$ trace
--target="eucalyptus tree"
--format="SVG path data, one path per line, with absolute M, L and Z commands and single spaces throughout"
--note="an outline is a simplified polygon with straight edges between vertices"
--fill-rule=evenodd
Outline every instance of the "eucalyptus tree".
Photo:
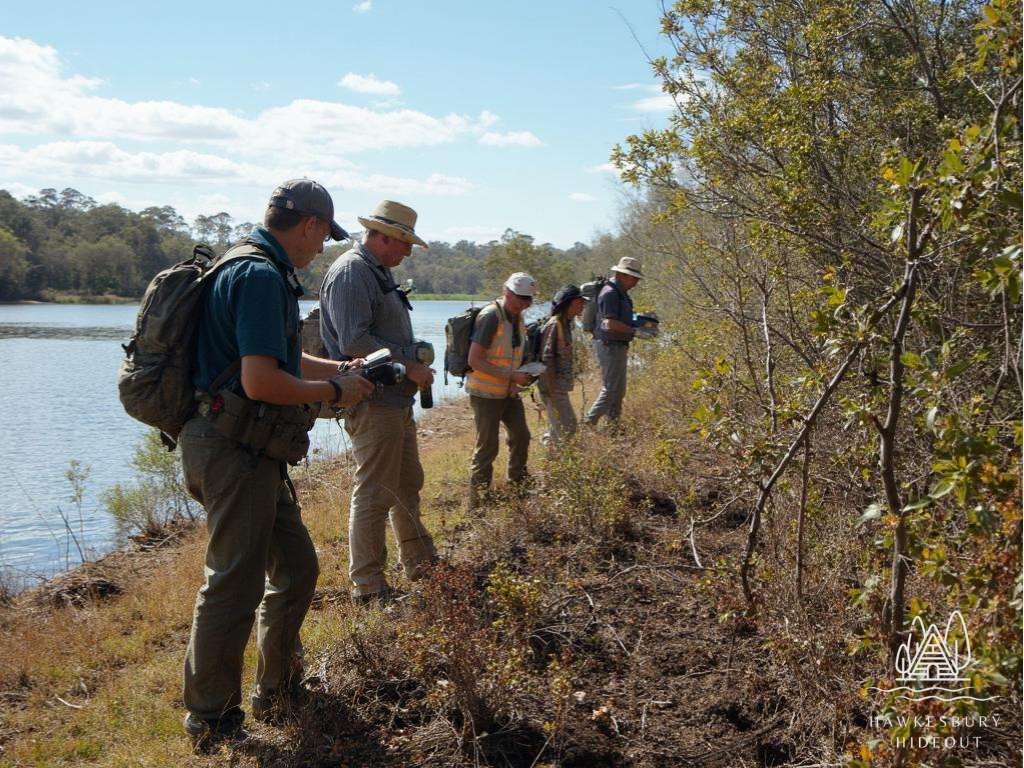
M 661 28 L 674 53 L 651 63 L 675 106 L 667 127 L 629 136 L 612 156 L 627 181 L 644 186 L 655 209 L 648 240 L 665 276 L 676 275 L 689 320 L 676 328 L 676 339 L 702 367 L 695 379 L 701 398 L 691 424 L 727 457 L 750 510 L 746 540 L 737 564 L 746 609 L 793 617 L 833 610 L 834 593 L 817 605 L 806 592 L 803 526 L 809 499 L 830 499 L 836 508 L 817 527 L 834 535 L 810 562 L 817 585 L 856 583 L 855 604 L 875 621 L 859 638 L 864 650 L 887 656 L 890 670 L 911 619 L 932 610 L 970 607 L 987 639 L 974 654 L 977 673 L 992 681 L 1020 673 L 1019 619 L 1002 595 L 1021 589 L 1019 492 L 1021 377 L 1021 269 L 1020 8 L 1016 2 L 819 0 L 810 3 L 680 0 L 665 9 Z M 775 548 L 762 547 L 761 524 L 774 516 L 790 526 Z

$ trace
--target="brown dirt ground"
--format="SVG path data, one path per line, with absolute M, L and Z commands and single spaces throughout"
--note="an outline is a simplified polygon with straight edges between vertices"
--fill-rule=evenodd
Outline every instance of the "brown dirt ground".
M 559 571 L 559 587 L 544 595 L 544 617 L 529 639 L 537 671 L 567 650 L 574 661 L 563 739 L 549 739 L 542 725 L 551 716 L 551 702 L 542 696 L 523 696 L 516 715 L 489 736 L 472 743 L 460 729 L 458 713 L 440 718 L 425 702 L 423 682 L 410 675 L 401 661 L 377 660 L 377 669 L 359 669 L 368 660 L 361 650 L 343 645 L 320 660 L 309 701 L 288 720 L 286 744 L 262 744 L 249 754 L 260 766 L 455 766 L 488 765 L 528 768 L 532 766 L 728 767 L 789 765 L 796 754 L 789 732 L 792 717 L 778 670 L 765 663 L 756 627 L 746 623 L 722 623 L 699 581 L 716 574 L 694 567 L 688 545 L 674 557 L 656 556 L 679 537 L 680 524 L 669 505 L 644 512 L 634 539 L 610 553 L 600 565 L 570 563 L 563 543 L 542 544 L 543 530 L 519 539 L 489 542 L 489 555 L 526 572 L 548 566 Z M 699 541 L 703 562 L 713 562 L 723 547 L 735 547 L 736 532 L 725 527 L 705 534 Z M 397 632 L 415 624 L 421 608 L 411 598 L 386 611 Z M 474 569 L 480 582 L 494 563 L 476 562 Z M 468 527 L 458 533 L 468 539 L 481 533 Z M 322 596 L 321 606 L 342 596 Z
M 666 768 L 673 766 L 728 768 L 798 765 L 837 765 L 836 757 L 834 722 L 864 721 L 856 712 L 826 713 L 814 720 L 784 668 L 771 660 L 766 649 L 768 638 L 756 623 L 739 618 L 721 621 L 722 607 L 713 596 L 730 575 L 696 565 L 686 525 L 670 498 L 635 481 L 630 491 L 630 535 L 604 549 L 576 548 L 555 534 L 545 514 L 544 477 L 538 477 L 538 489 L 522 500 L 503 499 L 500 516 L 463 522 L 444 536 L 453 564 L 470 570 L 479 596 L 466 604 L 486 618 L 488 609 L 480 594 L 496 562 L 544 583 L 541 615 L 529 637 L 534 685 L 522 687 L 512 705 L 488 735 L 472 734 L 456 710 L 440 711 L 430 700 L 429 682 L 410 670 L 407 637 L 429 628 L 430 615 L 421 592 L 383 610 L 376 633 L 339 639 L 336 647 L 312 660 L 303 698 L 276 727 L 253 724 L 254 740 L 230 753 L 230 765 L 281 768 L 304 766 L 449 766 Z M 40 611 L 116 595 L 121 588 L 160 569 L 179 549 L 176 535 L 152 551 L 114 554 L 18 599 L 24 608 Z M 721 518 L 699 532 L 694 542 L 705 567 L 736 553 L 743 539 L 743 514 Z M 472 419 L 466 407 L 433 412 L 419 434 L 424 447 L 466 430 Z M 537 687 L 554 658 L 566 665 L 569 685 L 557 734 L 544 727 L 555 718 L 555 697 Z M 312 609 L 353 612 L 346 594 L 320 591 Z M 318 463 L 309 479 L 336 471 L 331 462 Z M 460 491 L 434 503 L 460 505 Z M 709 490 L 705 510 L 714 509 Z

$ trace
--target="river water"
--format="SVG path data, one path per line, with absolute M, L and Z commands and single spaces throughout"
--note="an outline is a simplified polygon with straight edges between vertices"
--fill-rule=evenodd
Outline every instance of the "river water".
M 138 305 L 39 305 L 0 305 L 0 563 L 26 581 L 51 575 L 80 563 L 79 546 L 88 557 L 108 551 L 113 547 L 114 526 L 100 499 L 103 492 L 116 483 L 130 483 L 135 479 L 130 460 L 148 428 L 125 414 L 118 398 L 116 379 L 123 352 L 121 345 L 131 336 Z M 417 337 L 433 343 L 438 359 L 435 368 L 443 371 L 444 320 L 464 309 L 467 302 L 413 301 L 412 323 Z M 343 428 L 332 420 L 319 420 L 311 438 L 313 457 L 330 456 L 347 449 Z M 435 403 L 461 395 L 454 379 L 447 387 L 439 373 L 433 389 Z M 78 462 L 81 494 L 76 502 L 73 485 L 66 476 L 73 462 Z M 302 302 L 303 315 L 314 303 Z

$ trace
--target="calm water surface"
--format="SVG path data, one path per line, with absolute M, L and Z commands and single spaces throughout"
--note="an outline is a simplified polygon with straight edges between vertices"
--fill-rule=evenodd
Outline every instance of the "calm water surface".
M 86 554 L 98 554 L 113 547 L 113 523 L 100 502 L 101 493 L 116 483 L 130 483 L 135 477 L 129 461 L 148 428 L 125 415 L 118 398 L 116 380 L 123 353 L 121 346 L 132 332 L 138 305 L 0 305 L 0 563 L 27 577 L 50 575 L 80 562 L 78 551 L 62 520 L 63 512 Z M 417 336 L 433 343 L 439 360 L 434 367 L 443 371 L 444 320 L 465 308 L 466 302 L 414 302 L 413 325 Z M 311 441 L 314 456 L 333 455 L 347 448 L 343 429 L 336 422 L 321 420 L 314 430 Z M 65 476 L 74 460 L 87 474 L 81 503 L 72 501 L 73 487 Z M 461 394 L 454 381 L 445 388 L 440 374 L 434 383 L 434 403 Z M 303 302 L 303 315 L 314 305 Z

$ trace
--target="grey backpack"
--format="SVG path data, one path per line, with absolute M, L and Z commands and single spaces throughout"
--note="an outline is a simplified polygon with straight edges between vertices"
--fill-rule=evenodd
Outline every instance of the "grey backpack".
M 581 286 L 581 293 L 589 300 L 585 303 L 581 318 L 582 330 L 593 335 L 597 319 L 597 298 L 605 284 L 608 282 L 607 278 L 599 277 L 592 281 L 585 283 Z
M 476 318 L 483 307 L 471 306 L 462 313 L 448 319 L 445 326 L 446 346 L 444 368 L 444 378 L 447 385 L 449 373 L 458 377 L 464 377 L 472 370 L 468 361 L 472 333 Z
M 240 258 L 270 259 L 250 244 L 237 245 L 219 259 L 209 245 L 199 244 L 194 247 L 193 257 L 160 272 L 149 284 L 140 306 L 133 335 L 123 347 L 127 356 L 121 365 L 118 378 L 119 395 L 126 412 L 135 419 L 160 430 L 162 439 L 169 449 L 173 449 L 184 424 L 196 413 L 197 405 L 192 379 L 195 365 L 197 332 L 202 311 L 201 300 L 209 277 L 221 266 Z

